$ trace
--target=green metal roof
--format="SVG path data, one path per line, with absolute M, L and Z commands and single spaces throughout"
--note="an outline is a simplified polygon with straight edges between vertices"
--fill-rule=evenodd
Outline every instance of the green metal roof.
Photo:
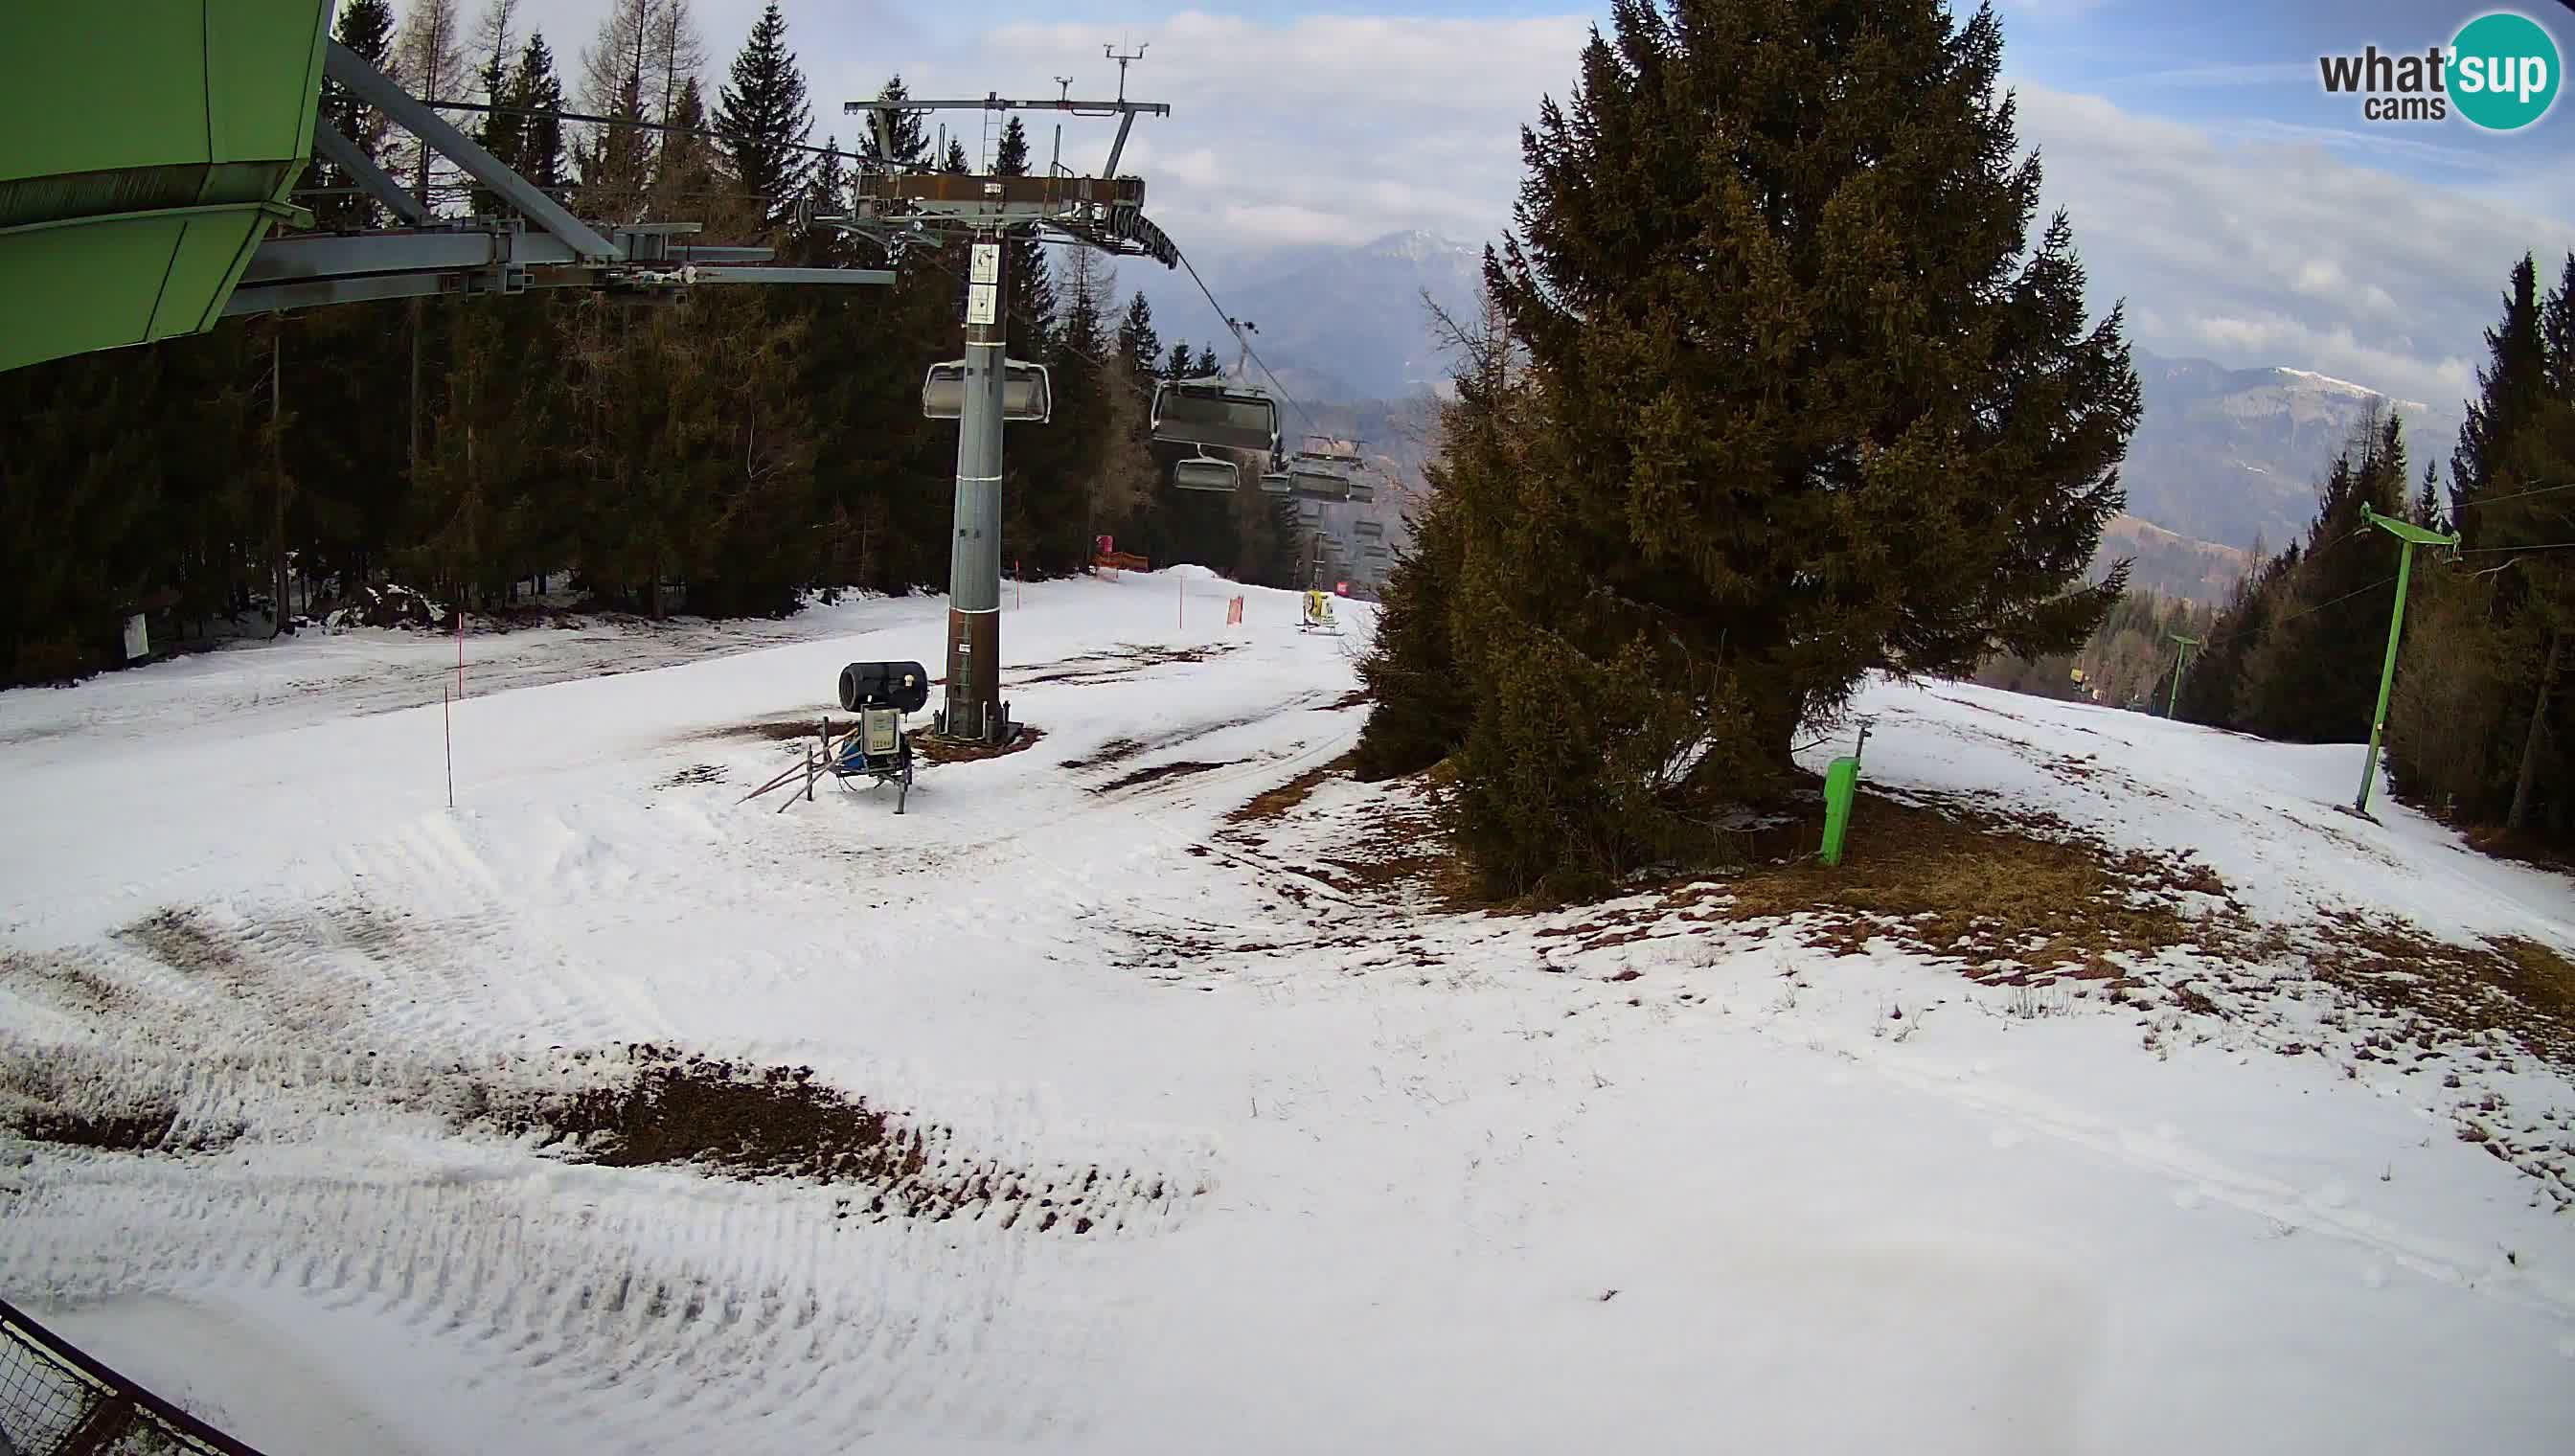
M 0 7 L 0 371 L 78 353 L 206 331 L 214 326 L 251 255 L 276 223 L 295 214 L 289 195 L 310 154 L 332 0 L 130 0 L 113 7 L 34 3 Z

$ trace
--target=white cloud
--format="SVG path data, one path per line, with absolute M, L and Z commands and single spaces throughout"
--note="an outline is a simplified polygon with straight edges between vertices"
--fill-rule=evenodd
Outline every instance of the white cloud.
M 2229 365 L 2286 364 L 2311 368 L 2450 410 L 2466 392 L 2510 267 L 2527 250 L 2552 258 L 2575 246 L 2575 226 L 2480 190 L 2434 186 L 2347 159 L 2318 138 L 2288 133 L 2225 141 L 2196 126 L 2137 116 L 2100 99 L 2023 83 L 2019 88 L 2024 139 L 2041 146 L 2050 201 L 2068 208 L 2095 294 L 2152 306 L 2130 317 L 2135 341 L 2160 353 L 2203 353 Z

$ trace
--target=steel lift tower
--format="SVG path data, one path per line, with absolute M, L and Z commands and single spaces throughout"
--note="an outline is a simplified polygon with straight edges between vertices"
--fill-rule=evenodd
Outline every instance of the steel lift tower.
M 1051 417 L 1051 383 L 1044 368 L 1008 358 L 1008 240 L 1034 236 L 1177 266 L 1178 254 L 1168 237 L 1143 216 L 1144 182 L 1117 171 L 1135 117 L 1170 115 L 1169 105 L 1125 99 L 1125 57 L 1111 55 L 1121 63 L 1120 96 L 1115 101 L 1015 100 L 992 94 L 980 100 L 883 98 L 845 103 L 845 112 L 866 117 L 881 157 L 890 157 L 897 114 L 948 110 L 1053 112 L 1089 117 L 1118 117 L 1119 129 L 1100 177 L 1085 177 L 1055 166 L 1045 175 L 955 174 L 932 170 L 937 160 L 913 169 L 865 167 L 854 180 L 852 217 L 822 220 L 898 251 L 909 242 L 968 237 L 970 266 L 964 293 L 964 358 L 932 366 L 924 386 L 925 415 L 959 422 L 945 703 L 936 731 L 952 739 L 1000 744 L 1016 736 L 1000 693 L 1001 486 L 1004 473 L 1003 425 L 1009 420 L 1044 421 Z

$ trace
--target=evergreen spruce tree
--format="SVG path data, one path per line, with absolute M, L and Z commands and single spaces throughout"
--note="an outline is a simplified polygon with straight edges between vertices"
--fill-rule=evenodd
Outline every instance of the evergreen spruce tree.
M 561 112 L 564 108 L 564 91 L 551 51 L 541 31 L 533 32 L 519 59 L 512 86 L 512 104 L 527 113 L 518 141 L 516 165 L 521 175 L 538 188 L 560 199 L 569 182 Z
M 2280 587 L 2272 624 L 2246 652 L 2238 694 L 2236 726 L 2266 737 L 2297 741 L 2359 741 L 2366 738 L 2383 661 L 2399 543 L 2366 522 L 2363 507 L 2388 517 L 2404 514 L 2408 476 L 2400 417 L 2372 409 L 2328 474 L 2301 561 Z
M 2426 459 L 2421 485 L 2412 502 L 2410 516 L 2412 524 L 2427 529 L 2444 530 L 2438 485 L 2437 462 Z
M 770 0 L 732 65 L 730 81 L 721 90 L 714 124 L 733 173 L 745 190 L 762 200 L 761 226 L 766 230 L 778 229 L 790 219 L 813 171 L 812 160 L 802 149 L 813 126 L 806 81 L 786 40 L 786 24 L 777 0 Z
M 736 210 L 726 205 L 731 193 L 721 175 L 722 158 L 716 146 L 707 139 L 707 117 L 700 88 L 694 76 L 682 81 L 669 124 L 674 129 L 663 136 L 652 186 L 652 211 L 657 219 L 721 219 Z
M 1704 847 L 1708 799 L 1773 797 L 1789 783 L 1799 726 L 1837 709 L 1869 672 L 1960 676 L 1997 650 L 2035 657 L 2084 643 L 2124 584 L 2125 564 L 2086 584 L 2140 402 L 2118 311 L 2088 325 L 2070 226 L 2060 214 L 2032 237 L 2041 171 L 2017 152 L 2015 103 L 1997 91 L 2002 29 L 1988 6 L 1958 24 L 1939 0 L 1796 8 L 1776 0 L 1613 0 L 1610 37 L 1593 35 L 1570 106 L 1547 102 L 1523 144 L 1526 173 L 1513 231 L 1486 277 L 1533 366 L 1527 387 L 1540 420 L 1512 478 L 1462 490 L 1458 610 L 1473 619 L 1473 715 L 1458 763 L 1460 840 L 1495 890 L 1609 880 L 1638 864 Z
M 972 166 L 960 140 L 951 138 L 943 170 L 951 174 L 963 175 L 972 173 Z
M 502 163 L 524 173 L 522 152 L 529 121 L 520 113 L 526 93 L 510 63 L 515 59 L 497 51 L 485 57 L 477 78 L 486 103 L 494 109 L 482 115 L 474 130 L 475 141 Z M 469 190 L 470 208 L 475 216 L 497 216 L 504 210 L 498 195 L 478 182 Z
M 389 122 L 372 108 L 362 106 L 345 86 L 325 76 L 317 116 L 355 143 L 367 156 L 383 165 L 390 149 Z M 387 0 L 350 0 L 336 22 L 335 39 L 381 71 L 389 68 L 395 21 Z M 381 216 L 380 205 L 360 191 L 318 197 L 313 207 L 318 228 L 328 231 L 356 231 L 376 226 Z M 317 154 L 299 186 L 314 188 L 354 188 L 356 180 Z
M 1009 240 L 1006 272 L 1012 346 L 1023 358 L 1044 358 L 1053 347 L 1048 336 L 1058 311 L 1047 247 L 1032 235 L 1019 235 Z M 997 151 L 995 174 L 1007 176 L 1028 176 L 1031 159 L 1027 133 L 1019 118 L 1013 115 L 1007 123 Z
M 1133 294 L 1120 323 L 1117 336 L 1119 349 L 1133 375 L 1140 380 L 1149 380 L 1156 375 L 1162 352 L 1160 339 L 1153 323 L 1151 306 L 1142 291 Z
M 2473 550 L 2486 544 L 2487 521 L 2469 506 L 2487 493 L 2507 443 L 2545 393 L 2548 364 L 2542 334 L 2534 259 L 2527 255 L 2514 268 L 2504 299 L 2503 319 L 2485 334 L 2491 359 L 2478 373 L 2479 398 L 2471 402 L 2452 461 L 2451 485 L 2453 513 L 2459 523 L 2463 549 Z

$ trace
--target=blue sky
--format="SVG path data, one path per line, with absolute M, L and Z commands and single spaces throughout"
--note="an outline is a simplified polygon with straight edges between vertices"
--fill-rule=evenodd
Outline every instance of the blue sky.
M 2022 139 L 2045 160 L 2051 201 L 2070 210 L 2098 308 L 2125 300 L 2134 340 L 2155 352 L 2314 369 L 2449 409 L 2468 390 L 2507 270 L 2527 250 L 2552 261 L 2575 247 L 2575 99 L 2522 135 L 2485 134 L 2464 123 L 2365 123 L 2351 100 L 2322 93 L 2315 62 L 2322 51 L 2423 50 L 2491 6 L 2416 0 L 2001 0 L 2008 80 L 2022 95 Z M 1566 95 L 1588 26 L 1606 20 L 1607 5 L 1526 0 L 1389 0 L 1373 8 L 1143 0 L 995 0 L 974 6 L 918 0 L 781 0 L 817 98 L 818 129 L 852 130 L 837 108 L 900 69 L 919 93 L 1055 95 L 1054 76 L 1072 76 L 1077 94 L 1115 90 L 1103 42 L 1151 43 L 1130 90 L 1176 106 L 1172 118 L 1140 121 L 1127 162 L 1148 180 L 1150 213 L 1220 276 L 1271 247 L 1367 238 L 1410 227 L 1481 243 L 1504 228 L 1519 176 L 1517 130 L 1543 94 Z M 606 8 L 605 0 L 519 0 L 571 62 Z M 718 73 L 747 31 L 763 0 L 690 0 Z M 2558 0 L 2519 1 L 2575 60 L 2575 13 Z M 1077 121 L 1066 131 L 1066 160 L 1096 167 L 1109 129 Z

